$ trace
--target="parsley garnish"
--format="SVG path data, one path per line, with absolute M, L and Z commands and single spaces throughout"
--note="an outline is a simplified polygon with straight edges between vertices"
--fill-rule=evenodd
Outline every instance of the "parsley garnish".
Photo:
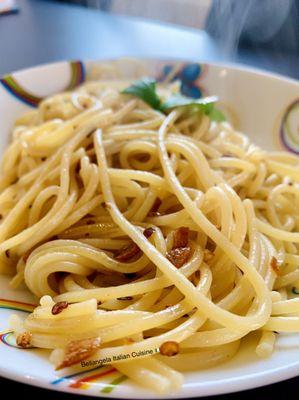
M 153 108 L 161 111 L 161 101 L 156 92 L 156 81 L 152 79 L 146 78 L 139 80 L 127 88 L 122 91 L 122 93 L 126 94 L 130 94 L 143 100 L 144 102 L 148 104 Z
M 211 120 L 219 122 L 225 120 L 223 113 L 219 110 L 215 108 L 214 104 L 219 99 L 215 96 L 213 96 L 196 99 L 177 94 L 170 97 L 165 101 L 163 103 L 156 92 L 156 80 L 145 78 L 135 82 L 129 87 L 122 91 L 122 93 L 127 94 L 134 95 L 142 100 L 153 108 L 164 113 L 178 107 L 187 107 L 195 110 L 196 111 L 200 111 L 208 115 Z
M 226 119 L 224 115 L 219 109 L 215 108 L 214 104 L 212 104 L 212 106 L 210 110 L 206 113 L 212 121 L 219 122 L 225 121 Z

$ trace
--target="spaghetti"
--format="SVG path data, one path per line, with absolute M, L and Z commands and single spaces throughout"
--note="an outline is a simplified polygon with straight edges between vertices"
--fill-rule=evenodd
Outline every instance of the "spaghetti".
M 259 357 L 269 356 L 275 348 L 276 332 L 299 332 L 299 301 L 292 290 L 299 280 L 298 264 L 299 224 L 299 161 L 296 156 L 280 152 L 267 152 L 250 143 L 249 139 L 226 122 L 213 122 L 205 113 L 184 107 L 175 108 L 166 115 L 133 96 L 121 93 L 127 82 L 89 82 L 73 92 L 62 93 L 42 101 L 37 109 L 20 117 L 14 127 L 11 142 L 3 157 L 0 202 L 1 225 L 0 230 L 0 271 L 14 275 L 10 283 L 15 288 L 24 281 L 30 291 L 40 299 L 40 304 L 23 322 L 13 316 L 11 324 L 19 343 L 52 350 L 51 359 L 57 369 L 71 368 L 84 360 L 84 365 L 93 368 L 99 359 L 109 364 L 141 385 L 162 393 L 179 388 L 183 381 L 182 371 L 211 367 L 232 357 L 238 350 L 241 339 L 253 331 L 258 331 L 260 338 L 255 351 Z M 158 90 L 163 98 L 178 90 L 173 84 L 161 84 Z

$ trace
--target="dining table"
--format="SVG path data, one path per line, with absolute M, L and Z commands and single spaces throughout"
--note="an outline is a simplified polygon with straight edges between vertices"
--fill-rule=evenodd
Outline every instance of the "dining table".
M 74 4 L 45 0 L 17 0 L 18 11 L 0 16 L 0 76 L 17 70 L 60 60 L 84 60 L 111 59 L 121 57 L 131 57 L 176 59 L 205 62 L 224 63 L 235 63 L 282 74 L 295 79 L 299 79 L 298 56 L 279 53 L 264 49 L 256 49 L 252 46 L 240 46 L 232 51 L 224 52 L 219 42 L 203 30 L 115 14 Z M 296 393 L 299 383 L 299 377 L 247 391 L 209 397 L 214 400 L 267 399 L 278 397 L 292 398 Z M 75 399 L 74 395 L 61 392 L 55 392 L 13 381 L 2 376 L 0 380 L 1 392 L 17 398 L 68 400 Z

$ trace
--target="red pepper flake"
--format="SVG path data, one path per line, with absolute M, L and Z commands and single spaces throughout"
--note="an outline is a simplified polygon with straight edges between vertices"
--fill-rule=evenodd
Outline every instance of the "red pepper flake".
M 111 208 L 111 204 L 106 202 L 102 202 L 104 203 L 101 203 L 101 205 L 105 210 L 109 211 Z
M 175 231 L 173 235 L 173 244 L 172 249 L 168 252 L 166 256 L 170 262 L 178 268 L 179 268 L 187 261 L 190 256 L 191 252 L 191 248 L 188 243 L 189 243 L 189 228 L 185 227 L 181 227 Z
M 180 227 L 180 228 L 174 231 L 173 238 L 173 244 L 172 248 L 174 249 L 182 247 L 186 247 L 188 245 L 189 237 L 189 228 L 187 227 Z
M 91 131 L 86 137 L 89 138 L 91 137 L 94 132 L 95 131 Z M 91 148 L 92 148 L 92 144 L 88 146 L 90 147 Z
M 149 238 L 155 231 L 155 229 L 151 227 L 147 228 L 146 228 L 143 233 L 146 238 Z
M 200 280 L 201 275 L 200 270 L 198 270 L 193 274 L 193 278 L 192 276 L 191 280 L 195 286 L 197 286 Z
M 159 216 L 162 214 L 158 212 L 160 211 L 158 211 L 162 203 L 162 201 L 158 196 L 155 200 L 150 212 L 149 211 L 149 216 Z
M 158 196 L 155 200 L 151 210 L 151 212 L 158 212 L 158 210 L 162 203 L 162 201 Z
M 180 349 L 179 350 L 179 345 L 177 342 L 173 341 L 166 341 L 160 346 L 159 350 L 161 355 L 167 356 L 169 357 L 174 356 L 178 354 Z
M 116 254 L 114 258 L 118 261 L 122 262 L 127 261 L 134 257 L 135 256 L 139 255 L 141 252 L 140 248 L 138 246 L 135 242 L 131 242 L 128 246 L 124 247 L 120 252 Z M 155 232 L 154 228 L 150 227 L 144 230 L 143 233 L 146 238 L 148 238 Z
M 150 158 L 151 157 L 147 154 L 142 154 L 137 157 L 138 161 L 143 162 L 147 162 Z
M 131 338 L 125 338 L 124 341 L 125 344 L 131 344 L 135 343 L 135 340 Z
M 90 219 L 94 218 L 94 215 L 93 215 L 89 213 L 85 215 L 85 218 L 92 218 Z
M 75 173 L 78 174 L 79 174 L 81 167 L 80 162 L 77 162 L 76 166 L 75 167 Z
M 123 296 L 125 297 L 120 297 L 116 299 L 118 300 L 131 300 L 134 298 L 131 296 Z
M 25 253 L 24 253 L 22 257 L 24 262 L 26 263 L 31 253 L 31 249 L 30 251 L 28 251 Z
M 181 247 L 173 249 L 172 248 L 169 252 L 168 251 L 166 256 L 169 261 L 177 268 L 179 268 L 183 266 L 189 258 L 191 253 L 191 247 L 189 246 L 185 246 L 187 247 Z
M 28 348 L 31 347 L 31 343 L 32 335 L 30 332 L 25 332 L 17 336 L 16 340 L 16 344 L 20 347 L 24 348 Z
M 66 348 L 65 355 L 63 361 L 56 367 L 56 371 L 73 365 L 79 363 L 79 362 L 88 358 L 100 347 L 101 342 L 100 338 L 90 338 L 86 339 L 71 341 Z
M 130 260 L 130 259 L 139 254 L 140 254 L 141 251 L 139 247 L 133 241 L 132 243 L 122 249 L 114 258 L 118 261 L 122 262 Z
M 56 315 L 60 313 L 65 309 L 67 308 L 69 304 L 65 301 L 60 301 L 62 302 L 58 302 L 53 306 L 51 311 L 53 315 Z
M 278 276 L 281 275 L 280 267 L 278 261 L 275 257 L 272 257 L 270 263 L 270 265 L 272 269 Z
M 204 256 L 203 258 L 204 262 L 208 262 L 208 261 L 212 260 L 213 256 L 214 258 L 213 251 L 212 253 L 209 249 L 205 249 L 204 252 Z

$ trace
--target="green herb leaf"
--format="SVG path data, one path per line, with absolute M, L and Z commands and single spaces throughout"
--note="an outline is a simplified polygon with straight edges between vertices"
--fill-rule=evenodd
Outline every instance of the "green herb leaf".
M 137 81 L 129 87 L 123 90 L 122 93 L 126 94 L 130 94 L 135 96 L 141 99 L 146 103 L 150 105 L 153 108 L 157 110 L 161 110 L 161 102 L 156 92 L 156 81 L 152 79 L 146 78 Z
M 205 112 L 205 111 L 209 112 L 211 108 L 211 104 L 212 105 L 219 99 L 215 96 L 207 97 L 198 99 L 190 98 L 180 95 L 173 95 L 162 104 L 161 108 L 166 111 L 167 110 L 172 109 L 178 107 L 192 106 L 200 108 L 201 110 Z
M 225 117 L 223 113 L 215 107 L 215 104 L 218 100 L 217 96 L 212 96 L 198 99 L 190 98 L 184 96 L 178 95 L 174 95 L 167 99 L 161 106 L 161 110 L 166 111 L 178 107 L 186 107 L 196 109 L 205 113 L 213 121 L 220 122 L 225 120 Z
M 194 109 L 196 111 L 200 111 L 206 114 L 212 121 L 220 122 L 225 120 L 224 114 L 219 110 L 215 108 L 215 103 L 218 100 L 217 96 L 213 96 L 196 99 L 187 97 L 179 94 L 170 96 L 163 104 L 156 91 L 156 81 L 149 78 L 144 78 L 137 81 L 127 88 L 122 91 L 122 93 L 136 96 L 155 109 L 165 113 L 170 110 L 179 107 L 186 107 Z
M 223 113 L 218 109 L 214 107 L 207 113 L 207 114 L 212 121 L 219 122 L 225 121 L 226 119 Z

